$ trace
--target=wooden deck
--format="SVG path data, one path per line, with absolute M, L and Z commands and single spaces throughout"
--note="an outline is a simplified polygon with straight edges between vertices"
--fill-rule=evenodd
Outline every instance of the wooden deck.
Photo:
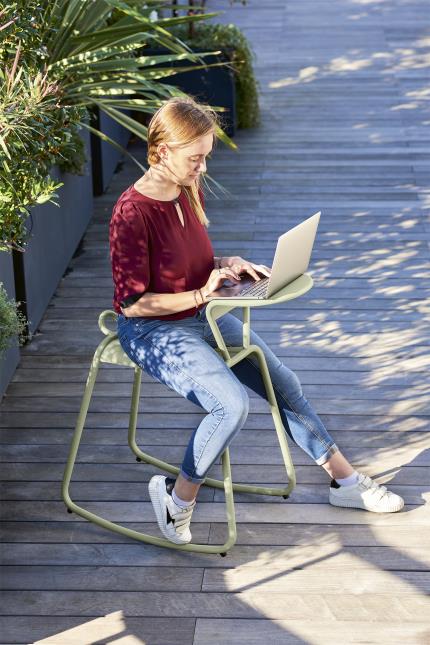
M 430 202 L 429 36 L 424 18 L 428 0 L 269 0 L 231 8 L 226 0 L 207 4 L 227 9 L 223 19 L 243 27 L 255 50 L 262 105 L 262 128 L 238 133 L 239 154 L 218 147 L 208 170 L 232 192 L 230 199 L 207 201 L 210 232 L 216 251 L 270 263 L 275 240 L 280 233 L 321 208 L 322 218 L 312 265 L 316 285 L 306 297 L 281 307 L 253 312 L 253 326 L 302 380 L 307 394 L 338 443 L 354 465 L 405 497 L 404 512 L 380 516 L 362 511 L 337 509 L 328 504 L 328 476 L 296 447 L 292 447 L 299 485 L 288 501 L 236 495 L 239 541 L 226 558 L 188 554 L 156 548 L 117 536 L 66 513 L 60 494 L 60 483 L 92 353 L 101 337 L 96 327 L 99 312 L 111 306 L 112 288 L 106 236 L 111 209 L 120 192 L 138 176 L 127 162 L 112 183 L 109 192 L 96 201 L 95 214 L 81 254 L 74 259 L 32 343 L 24 351 L 21 363 L 1 407 L 3 584 L 1 643 L 203 645 L 395 643 L 430 644 L 430 564 L 429 391 L 429 210 Z M 156 530 L 146 484 L 154 469 L 136 462 L 127 446 L 126 436 L 131 377 L 130 370 L 104 367 L 88 417 L 88 427 L 75 472 L 72 496 L 89 508 L 141 530 Z M 144 376 L 139 436 L 142 447 L 179 464 L 189 435 L 201 418 L 200 410 Z M 281 484 L 285 478 L 265 402 L 252 397 L 250 418 L 231 448 L 234 480 Z M 192 527 L 196 540 L 221 541 L 225 532 L 223 495 L 202 489 Z

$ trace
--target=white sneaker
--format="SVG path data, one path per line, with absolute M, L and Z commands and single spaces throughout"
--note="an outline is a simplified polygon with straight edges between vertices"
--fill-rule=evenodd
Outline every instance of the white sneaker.
M 398 495 L 388 491 L 386 487 L 378 484 L 369 477 L 359 472 L 359 478 L 356 484 L 349 486 L 340 486 L 333 478 L 330 485 L 329 494 L 329 501 L 332 505 L 351 508 L 359 508 L 378 513 L 390 513 L 400 511 L 404 506 L 404 500 Z
M 154 475 L 149 482 L 149 493 L 160 530 L 167 539 L 177 544 L 186 544 L 191 542 L 190 521 L 196 502 L 194 501 L 189 507 L 183 508 L 177 505 L 173 500 L 171 494 L 175 484 L 174 479 L 159 475 Z

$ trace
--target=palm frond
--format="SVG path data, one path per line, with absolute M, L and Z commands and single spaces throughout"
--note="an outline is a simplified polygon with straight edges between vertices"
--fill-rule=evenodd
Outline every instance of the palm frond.
M 102 140 L 108 143 L 118 150 L 123 154 L 128 157 L 144 172 L 146 171 L 146 168 L 139 162 L 135 156 L 131 154 L 128 150 L 119 144 L 104 133 L 97 129 L 91 126 L 86 122 L 82 122 L 82 126 L 97 136 Z
M 127 129 L 134 134 L 146 141 L 147 135 L 147 128 L 143 125 L 117 109 L 109 106 L 103 103 L 103 101 L 94 101 L 95 105 L 97 105 L 101 111 L 105 112 L 109 116 Z

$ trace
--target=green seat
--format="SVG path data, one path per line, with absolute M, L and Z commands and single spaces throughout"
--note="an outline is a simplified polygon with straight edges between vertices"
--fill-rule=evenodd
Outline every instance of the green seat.
M 150 544 L 187 551 L 224 554 L 235 544 L 237 536 L 233 492 L 241 492 L 277 496 L 288 498 L 296 483 L 294 467 L 291 458 L 285 433 L 263 351 L 257 345 L 250 345 L 250 308 L 280 303 L 296 298 L 310 290 L 313 284 L 312 278 L 308 274 L 304 274 L 267 300 L 243 299 L 215 299 L 209 302 L 206 308 L 206 316 L 217 344 L 217 350 L 230 368 L 252 353 L 257 357 L 265 388 L 288 478 L 288 485 L 284 487 L 265 487 L 233 483 L 228 448 L 222 454 L 222 465 L 223 481 L 206 477 L 204 485 L 225 490 L 228 532 L 226 542 L 220 545 L 198 544 L 177 545 L 165 539 L 146 534 L 120 525 L 91 512 L 73 502 L 69 493 L 69 487 L 78 450 L 90 402 L 100 363 L 108 363 L 129 367 L 134 370 L 134 380 L 131 395 L 131 406 L 129 420 L 128 443 L 137 460 L 154 466 L 164 471 L 175 475 L 179 474 L 179 468 L 143 452 L 136 443 L 136 430 L 141 382 L 141 369 L 127 357 L 120 345 L 117 335 L 106 326 L 107 318 L 116 321 L 117 315 L 114 311 L 104 311 L 99 318 L 99 327 L 106 337 L 99 344 L 95 352 L 90 369 L 63 478 L 62 495 L 68 510 L 104 528 Z M 227 347 L 223 339 L 216 322 L 218 318 L 236 308 L 243 308 L 243 347 Z

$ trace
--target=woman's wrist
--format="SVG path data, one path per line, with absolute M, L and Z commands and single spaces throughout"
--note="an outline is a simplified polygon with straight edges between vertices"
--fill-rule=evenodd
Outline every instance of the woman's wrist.
M 207 294 L 204 292 L 203 287 L 198 289 L 194 289 L 193 294 L 193 296 L 195 304 L 196 309 L 199 308 L 197 307 L 206 303 Z

